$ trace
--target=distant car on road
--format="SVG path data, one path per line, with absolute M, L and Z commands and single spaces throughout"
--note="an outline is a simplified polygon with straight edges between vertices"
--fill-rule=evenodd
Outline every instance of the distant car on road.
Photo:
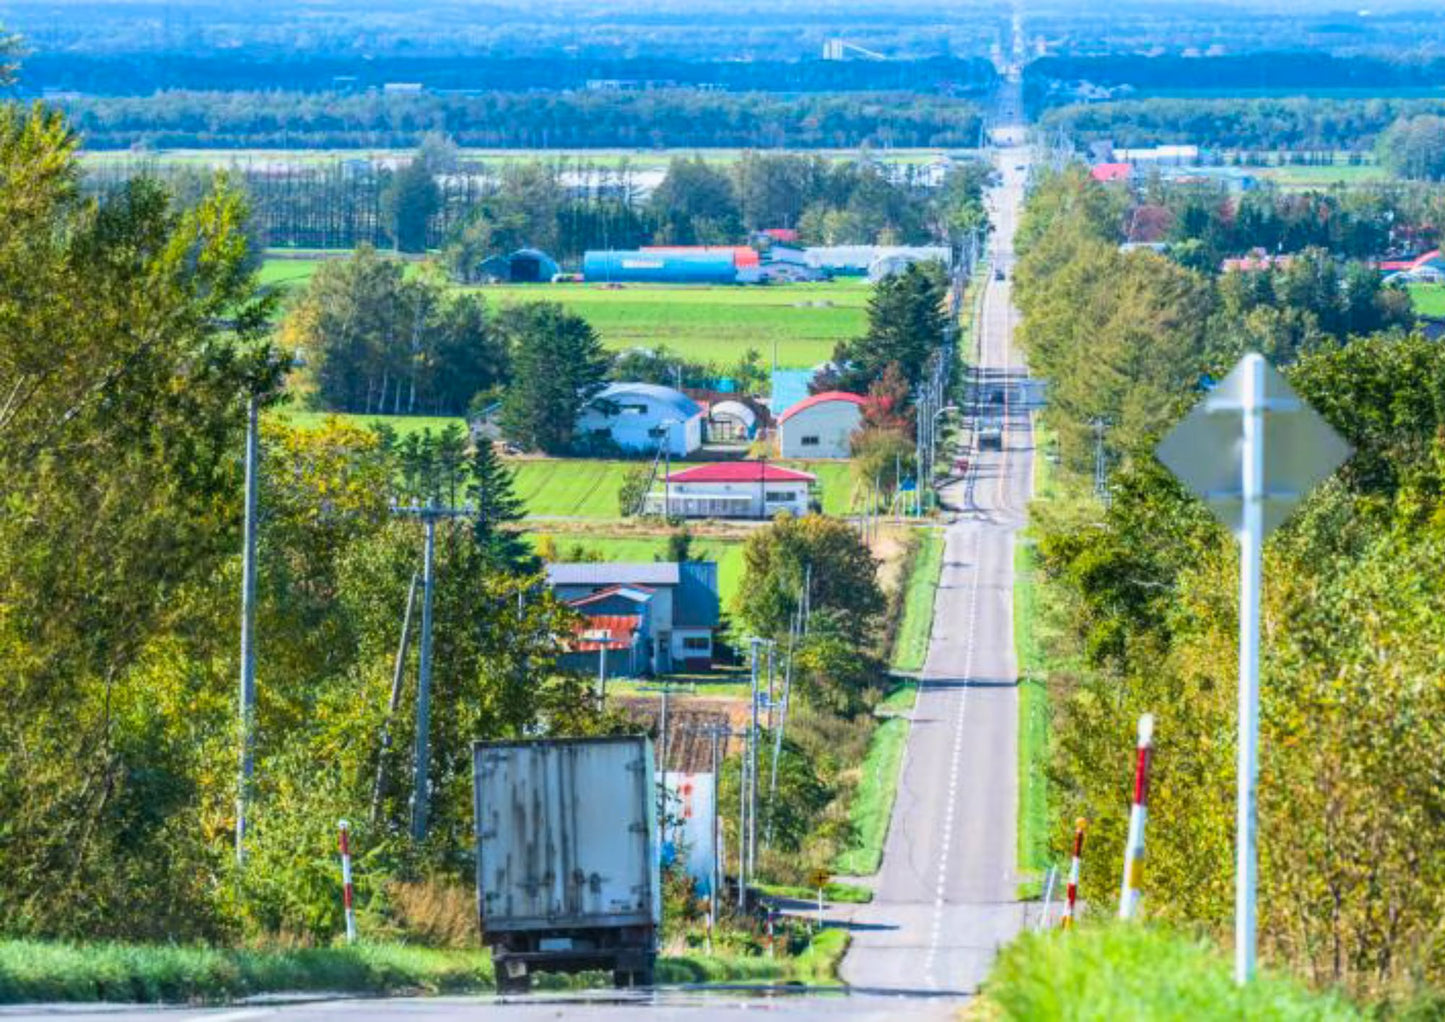
M 995 268 L 993 276 L 995 281 L 1002 281 L 1006 279 L 1005 271 L 1001 268 Z
M 1002 426 L 996 422 L 987 422 L 980 426 L 978 433 L 978 446 L 980 450 L 1002 450 L 1003 444 Z

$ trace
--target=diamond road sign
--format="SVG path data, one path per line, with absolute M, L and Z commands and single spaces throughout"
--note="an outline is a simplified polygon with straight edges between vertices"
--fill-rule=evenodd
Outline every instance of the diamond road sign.
M 1156 451 L 1159 460 L 1208 505 L 1217 518 L 1237 535 L 1242 527 L 1243 490 L 1242 485 L 1246 372 L 1243 359 L 1162 441 Z M 1299 398 L 1279 371 L 1264 365 L 1263 448 L 1264 497 L 1263 524 L 1266 535 L 1283 522 L 1305 495 L 1349 458 L 1351 447 L 1310 407 Z

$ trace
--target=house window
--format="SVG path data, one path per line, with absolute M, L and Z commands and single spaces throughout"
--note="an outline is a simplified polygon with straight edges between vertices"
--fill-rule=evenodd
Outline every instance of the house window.
M 711 644 L 709 636 L 689 636 L 684 638 L 683 643 L 684 649 L 688 651 L 703 652 L 710 650 Z
M 668 431 L 663 427 L 653 427 L 648 429 L 647 433 L 648 437 L 655 439 L 659 439 L 665 436 Z
M 816 446 L 820 446 L 820 437 L 816 435 L 811 435 L 809 436 L 803 436 L 800 441 L 801 446 L 805 447 Z
M 765 501 L 769 503 L 788 502 L 793 500 L 795 495 L 790 491 L 766 491 L 765 496 Z

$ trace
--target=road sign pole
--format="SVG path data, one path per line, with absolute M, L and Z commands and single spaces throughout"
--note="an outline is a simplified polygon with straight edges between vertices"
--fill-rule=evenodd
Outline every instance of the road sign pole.
M 1240 534 L 1241 565 L 1239 627 L 1239 720 L 1237 796 L 1237 828 L 1235 979 L 1241 985 L 1252 979 L 1256 958 L 1257 828 L 1256 795 L 1259 724 L 1259 659 L 1264 521 L 1264 466 L 1265 359 L 1257 353 L 1244 357 L 1246 373 L 1242 389 L 1242 518 Z

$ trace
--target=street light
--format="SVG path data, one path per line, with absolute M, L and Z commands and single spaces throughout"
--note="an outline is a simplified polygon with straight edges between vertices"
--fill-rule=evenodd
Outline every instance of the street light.
M 931 490 L 933 471 L 933 448 L 937 435 L 937 426 L 938 418 L 943 414 L 949 412 L 962 412 L 958 405 L 946 405 L 935 410 L 932 414 L 930 419 L 929 432 L 927 476 Z

